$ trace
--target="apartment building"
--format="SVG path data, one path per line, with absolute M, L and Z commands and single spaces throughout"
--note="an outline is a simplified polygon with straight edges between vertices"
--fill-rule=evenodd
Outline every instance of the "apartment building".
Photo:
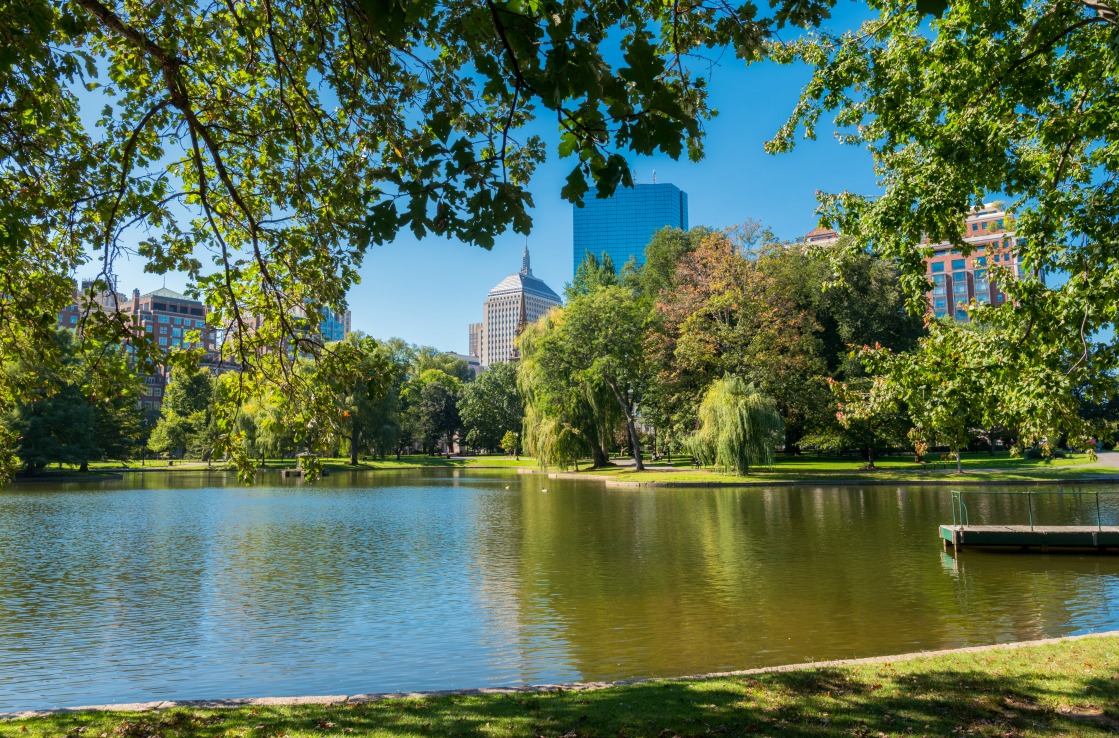
M 926 258 L 926 270 L 934 288 L 928 293 L 929 306 L 936 318 L 952 317 L 960 321 L 968 320 L 967 306 L 972 303 L 998 305 L 1006 303 L 1007 297 L 999 288 L 990 271 L 993 266 L 1003 267 L 1015 278 L 1020 275 L 1020 258 L 1018 254 L 1012 216 L 1005 212 L 1002 203 L 994 202 L 974 209 L 966 219 L 964 240 L 971 248 L 971 253 L 966 256 L 949 242 L 933 244 L 933 256 Z

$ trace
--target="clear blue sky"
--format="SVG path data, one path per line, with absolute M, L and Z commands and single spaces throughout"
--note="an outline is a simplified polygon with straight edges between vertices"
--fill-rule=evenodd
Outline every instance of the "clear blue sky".
M 697 163 L 660 158 L 630 158 L 637 182 L 651 182 L 653 169 L 658 182 L 671 182 L 689 194 L 689 224 L 723 228 L 754 218 L 771 227 L 782 238 L 796 238 L 815 227 L 816 191 L 850 190 L 869 195 L 877 191 L 870 156 L 865 151 L 837 145 L 828 126 L 821 126 L 819 141 L 802 141 L 792 154 L 769 156 L 762 147 L 788 116 L 808 75 L 808 70 L 766 64 L 747 67 L 728 53 L 711 77 L 711 102 L 720 114 L 707 124 L 706 159 Z M 355 328 L 379 338 L 397 336 L 414 343 L 465 353 L 467 346 L 467 324 L 481 319 L 481 305 L 491 287 L 519 268 L 524 236 L 510 233 L 500 237 L 491 252 L 444 239 L 427 238 L 419 242 L 406 233 L 391 245 L 371 248 L 361 271 L 362 281 L 348 294 Z M 572 206 L 560 198 L 560 191 L 573 162 L 556 156 L 553 139 L 548 161 L 539 168 L 531 186 L 535 202 L 534 227 L 529 242 L 534 273 L 559 293 L 572 276 Z M 117 263 L 120 290 L 130 293 L 134 286 L 145 292 L 163 285 L 163 277 L 142 272 L 143 263 L 135 258 Z M 850 27 L 866 8 L 846 2 L 837 9 L 836 26 Z M 166 286 L 182 290 L 186 285 L 182 276 L 167 275 Z

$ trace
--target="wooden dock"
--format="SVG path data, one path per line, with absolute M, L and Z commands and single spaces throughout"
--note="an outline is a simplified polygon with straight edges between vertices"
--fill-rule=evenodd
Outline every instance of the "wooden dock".
M 1098 549 L 1119 548 L 1119 526 L 1041 526 L 1019 525 L 961 525 L 940 525 L 940 534 L 944 547 L 958 550 L 966 546 L 989 547 L 1037 548 L 1041 550 L 1064 548 Z

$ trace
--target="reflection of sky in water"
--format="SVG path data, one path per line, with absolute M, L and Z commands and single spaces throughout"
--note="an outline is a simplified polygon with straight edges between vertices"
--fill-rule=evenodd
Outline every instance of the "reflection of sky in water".
M 0 495 L 0 710 L 154 699 L 372 692 L 667 675 L 1045 637 L 1119 627 L 1119 556 L 1069 554 L 943 553 L 935 526 L 952 518 L 946 489 L 851 488 L 619 490 L 532 475 L 426 472 L 365 476 L 335 475 L 316 486 L 202 488 L 199 475 L 144 475 L 145 489 L 47 490 L 35 485 Z M 1095 522 L 1095 500 L 1064 495 L 1034 497 L 1034 518 L 1051 524 Z M 972 518 L 1012 522 L 1028 513 L 1021 498 L 991 496 L 968 500 Z M 1103 501 L 1104 524 L 1119 522 L 1119 496 Z

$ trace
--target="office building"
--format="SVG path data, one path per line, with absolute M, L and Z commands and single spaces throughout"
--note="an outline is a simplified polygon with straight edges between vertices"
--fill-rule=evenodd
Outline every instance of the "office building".
M 509 275 L 490 291 L 483 305 L 483 320 L 469 326 L 471 354 L 477 356 L 482 368 L 497 363 L 504 363 L 516 358 L 515 340 L 525 326 L 536 321 L 550 310 L 562 304 L 561 298 L 547 285 L 532 274 L 527 244 L 523 253 L 521 271 Z
M 645 248 L 655 233 L 665 227 L 688 230 L 688 195 L 673 184 L 638 184 L 631 188 L 618 187 L 611 197 L 600 200 L 592 188 L 584 197 L 584 205 L 573 209 L 573 274 L 589 252 L 600 258 L 604 252 L 609 255 L 618 271 L 634 256 L 639 264 L 644 264 Z
M 1002 203 L 995 202 L 974 209 L 966 221 L 964 241 L 971 246 L 971 253 L 965 257 L 957 248 L 946 242 L 933 245 L 933 255 L 925 260 L 927 273 L 934 288 L 928 293 L 929 305 L 936 318 L 951 317 L 965 322 L 968 318 L 966 306 L 971 303 L 1000 305 L 1006 302 L 1006 296 L 998 287 L 989 271 L 992 266 L 1004 267 L 1014 279 L 1020 275 L 1020 258 L 1017 253 L 1017 243 L 1013 229 L 1013 218 L 1003 210 Z

